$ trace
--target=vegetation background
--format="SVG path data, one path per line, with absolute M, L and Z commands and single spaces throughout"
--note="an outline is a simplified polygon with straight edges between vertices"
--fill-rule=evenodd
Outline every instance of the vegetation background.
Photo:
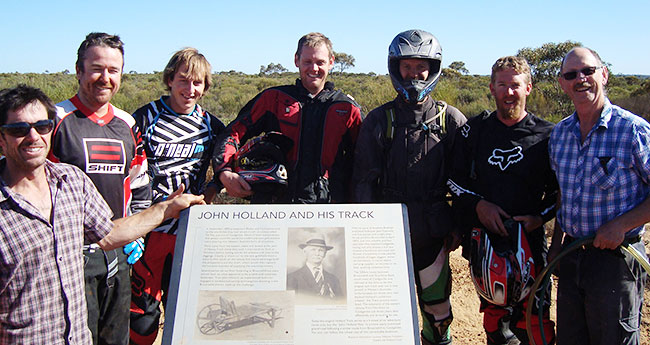
M 261 65 L 259 74 L 246 74 L 236 71 L 220 72 L 213 74 L 213 86 L 199 103 L 227 124 L 234 118 L 242 107 L 259 92 L 269 87 L 286 84 L 293 84 L 298 77 L 298 72 L 289 72 L 280 64 Z M 536 48 L 521 48 L 517 54 L 527 59 L 531 66 L 533 77 L 533 90 L 527 101 L 527 110 L 554 123 L 573 112 L 573 105 L 560 89 L 557 78 L 562 57 L 574 46 L 579 46 L 579 42 L 566 41 L 559 43 L 548 43 Z M 471 75 L 462 61 L 453 61 L 443 70 L 440 81 L 432 94 L 434 99 L 442 100 L 458 108 L 468 117 L 479 114 L 482 110 L 495 108 L 489 89 L 489 75 Z M 388 75 L 345 73 L 346 68 L 354 65 L 354 57 L 338 51 L 338 58 L 330 77 L 337 87 L 355 98 L 365 113 L 392 99 L 396 96 Z M 645 118 L 650 120 L 650 79 L 643 76 L 632 76 L 614 75 L 615 67 L 605 63 L 611 72 L 607 89 L 611 101 Z M 162 81 L 162 72 L 150 73 L 138 73 L 132 71 L 123 75 L 121 89 L 112 101 L 114 105 L 130 113 L 149 102 L 167 93 Z M 22 83 L 40 88 L 57 103 L 75 95 L 78 86 L 74 73 L 67 70 L 61 72 L 37 74 L 31 73 L 0 73 L 0 89 L 15 86 Z
M 559 43 L 548 43 L 536 48 L 523 48 L 516 54 L 526 58 L 531 65 L 533 76 L 533 90 L 527 101 L 527 110 L 552 122 L 557 122 L 573 112 L 573 105 L 561 90 L 557 81 L 561 59 L 571 48 L 581 44 L 577 42 L 567 41 Z M 235 71 L 221 72 L 213 74 L 213 86 L 200 102 L 202 106 L 228 124 L 245 104 L 259 92 L 269 87 L 294 83 L 298 76 L 279 64 L 261 65 L 259 74 L 251 75 Z M 442 100 L 460 109 L 467 117 L 475 116 L 485 109 L 494 110 L 494 102 L 489 90 L 490 77 L 483 75 L 471 75 L 462 61 L 454 61 L 443 69 L 441 79 L 432 95 L 433 99 Z M 455 340 L 462 344 L 471 345 L 484 343 L 485 336 L 481 324 L 481 316 L 478 312 L 478 300 L 468 275 L 466 262 L 456 251 L 451 257 L 454 281 L 452 297 L 455 319 L 452 329 Z M 337 53 L 340 58 L 330 78 L 337 87 L 355 98 L 365 113 L 392 99 L 396 96 L 388 75 L 346 73 L 344 69 L 354 65 L 354 57 L 344 53 Z M 607 91 L 612 102 L 650 121 L 650 78 L 643 76 L 615 75 L 615 67 L 604 62 L 611 71 Z M 167 93 L 162 81 L 162 73 L 137 73 L 133 71 L 123 75 L 121 89 L 111 103 L 129 113 Z M 38 74 L 0 73 L 0 89 L 26 84 L 40 88 L 57 103 L 76 94 L 78 85 L 74 73 L 67 71 Z M 642 343 L 646 343 L 650 337 L 650 283 L 646 288 L 642 324 Z M 221 194 L 215 203 L 246 202 Z M 650 230 L 644 239 L 648 251 L 650 248 Z

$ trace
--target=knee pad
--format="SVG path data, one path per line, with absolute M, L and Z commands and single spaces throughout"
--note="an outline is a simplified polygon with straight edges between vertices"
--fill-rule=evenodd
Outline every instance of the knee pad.
M 420 290 L 419 298 L 426 304 L 436 304 L 448 300 L 451 292 L 451 272 L 447 254 L 441 251 L 433 264 L 418 272 L 421 292 Z
M 422 316 L 423 326 L 421 334 L 423 340 L 431 344 L 441 345 L 451 344 L 450 326 L 453 320 L 453 316 L 449 307 L 447 308 L 448 314 L 441 318 L 437 318 L 433 315 L 423 311 Z

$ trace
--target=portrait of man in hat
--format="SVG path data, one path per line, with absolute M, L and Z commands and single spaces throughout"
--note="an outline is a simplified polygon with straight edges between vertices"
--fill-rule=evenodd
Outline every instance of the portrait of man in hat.
M 327 244 L 326 237 L 323 233 L 315 231 L 309 231 L 314 229 L 300 231 L 302 240 L 298 245 L 304 255 L 304 263 L 302 267 L 292 272 L 287 275 L 287 290 L 295 290 L 296 294 L 317 296 L 323 299 L 342 299 L 345 295 L 338 277 L 334 274 L 325 270 L 323 263 L 326 257 L 328 252 L 335 247 Z

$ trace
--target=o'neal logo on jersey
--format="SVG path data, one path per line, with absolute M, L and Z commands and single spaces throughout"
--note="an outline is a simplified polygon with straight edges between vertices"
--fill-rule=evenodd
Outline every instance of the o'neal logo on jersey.
M 123 142 L 118 140 L 102 138 L 83 138 L 86 162 L 86 173 L 103 174 L 124 174 L 126 165 L 126 156 Z
M 201 144 L 193 143 L 189 144 L 177 143 L 160 143 L 156 148 L 154 154 L 155 157 L 182 158 L 192 158 L 195 154 L 199 154 L 205 150 L 204 146 Z

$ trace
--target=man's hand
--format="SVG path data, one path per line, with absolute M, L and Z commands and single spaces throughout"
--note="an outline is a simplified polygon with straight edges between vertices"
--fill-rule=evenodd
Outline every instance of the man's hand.
M 205 204 L 204 197 L 203 195 L 184 194 L 183 193 L 185 189 L 183 183 L 179 188 L 171 194 L 169 196 L 165 201 L 161 202 L 161 204 L 165 203 L 164 215 L 164 219 L 174 218 L 178 218 L 181 211 L 193 205 L 201 204 Z
M 550 263 L 561 253 L 562 249 L 562 237 L 560 236 L 559 240 L 553 240 L 550 245 L 547 254 L 547 263 Z M 552 273 L 556 275 L 557 276 L 559 276 L 560 272 L 560 264 L 558 263 L 555 267 L 554 271 Z M 556 230 L 557 232 L 557 227 Z
M 625 235 L 626 231 L 621 227 L 614 225 L 610 222 L 609 222 L 602 225 L 596 232 L 596 236 L 593 242 L 593 246 L 600 249 L 609 249 L 613 250 L 617 248 L 625 239 Z
M 138 238 L 138 239 L 130 243 L 123 247 L 124 253 L 128 255 L 127 262 L 128 264 L 132 265 L 139 260 L 142 256 L 145 248 L 144 241 L 142 238 Z
M 501 236 L 508 236 L 508 233 L 503 224 L 502 218 L 512 218 L 508 214 L 497 205 L 492 203 L 485 200 L 480 200 L 476 206 L 476 210 L 479 220 L 488 230 Z
M 454 231 L 452 231 L 444 237 L 444 249 L 447 254 L 448 254 L 455 250 L 460 246 L 462 239 L 460 235 Z
M 249 184 L 238 174 L 232 171 L 224 170 L 219 174 L 219 179 L 227 191 L 230 196 L 243 198 L 250 196 L 254 193 L 253 192 Z
M 216 196 L 219 192 L 213 183 L 206 188 L 206 189 L 203 194 L 204 198 L 204 200 L 207 204 L 211 204 L 214 200 Z
M 531 232 L 531 231 L 541 227 L 543 224 L 543 220 L 541 216 L 535 215 L 523 215 L 521 216 L 514 216 L 513 219 L 514 220 L 523 224 L 526 232 Z

